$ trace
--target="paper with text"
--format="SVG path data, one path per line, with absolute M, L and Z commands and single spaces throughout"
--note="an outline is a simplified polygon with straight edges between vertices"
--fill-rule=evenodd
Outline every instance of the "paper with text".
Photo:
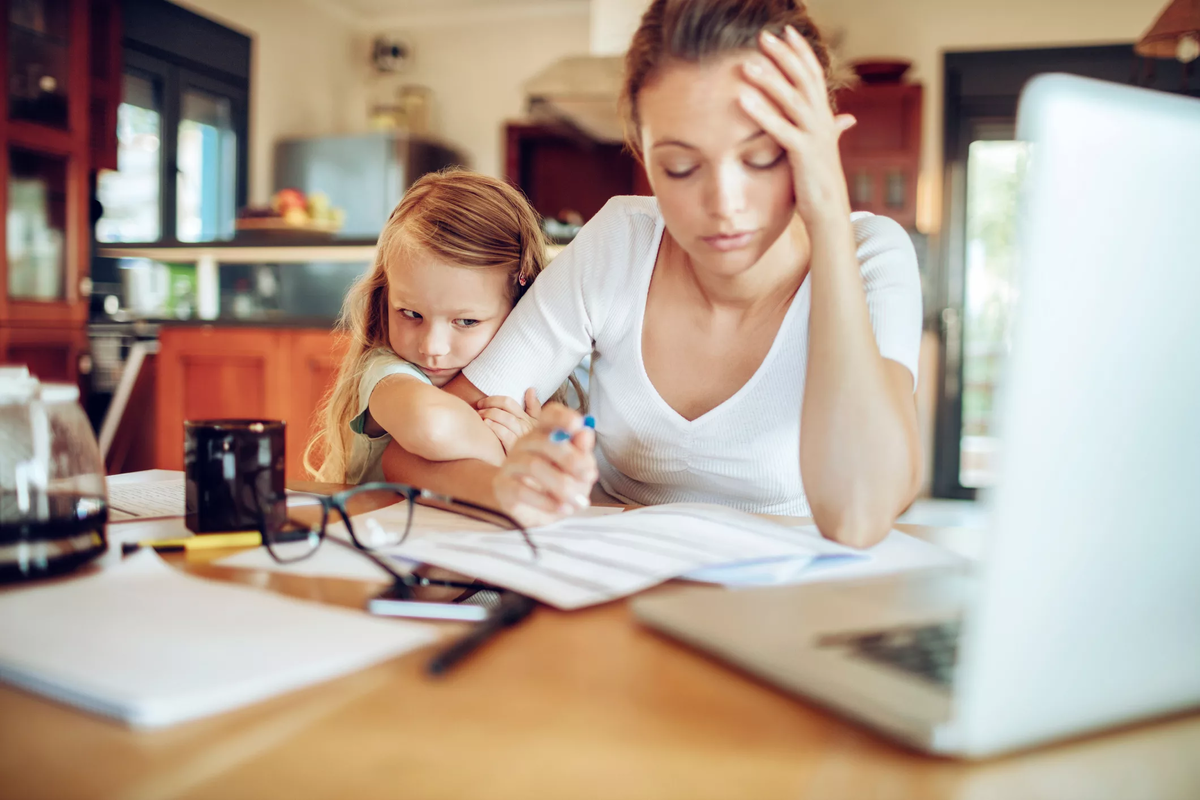
M 185 482 L 182 472 L 173 476 L 145 481 L 114 481 L 110 478 L 107 485 L 109 513 L 109 519 L 114 522 L 171 517 L 181 517 L 185 516 L 186 494 Z M 288 491 L 289 506 L 319 502 L 314 497 Z
M 467 574 L 523 593 L 562 609 L 579 608 L 626 596 L 704 566 L 781 558 L 814 559 L 820 556 L 868 557 L 802 529 L 792 529 L 724 507 L 695 504 L 670 504 L 588 519 L 571 519 L 529 531 L 540 552 L 536 560 L 515 531 L 430 531 L 387 553 Z M 403 524 L 402 510 L 393 507 L 354 517 L 355 529 Z

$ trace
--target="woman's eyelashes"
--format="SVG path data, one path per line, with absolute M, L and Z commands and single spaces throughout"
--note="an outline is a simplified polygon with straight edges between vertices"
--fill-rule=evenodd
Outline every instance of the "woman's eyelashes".
M 668 168 L 664 167 L 664 172 L 668 178 L 679 179 L 685 178 L 694 173 L 698 167 L 694 166 L 683 168 Z
M 743 159 L 743 164 L 748 168 L 761 171 L 772 169 L 783 161 L 786 154 L 781 148 L 766 154 L 759 154 Z M 694 165 L 664 167 L 663 171 L 668 178 L 675 179 L 683 179 L 689 177 L 699 169 L 699 165 Z
M 457 318 L 452 321 L 452 324 L 460 328 L 468 329 L 479 325 L 482 320 L 470 318 Z M 419 313 L 411 310 L 402 308 L 397 310 L 401 316 L 405 319 L 413 321 L 419 321 L 423 320 L 423 316 Z
M 782 162 L 786 154 L 781 148 L 779 150 L 772 153 L 753 158 L 746 161 L 746 165 L 754 169 L 763 170 L 771 169 Z

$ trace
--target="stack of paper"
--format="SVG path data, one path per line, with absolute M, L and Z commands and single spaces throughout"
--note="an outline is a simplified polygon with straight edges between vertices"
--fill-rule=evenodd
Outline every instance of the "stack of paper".
M 436 628 L 422 624 L 374 618 L 360 612 L 301 601 L 247 587 L 196 578 L 172 569 L 148 549 L 96 574 L 0 593 L 0 678 L 40 694 L 142 727 L 162 726 L 227 710 L 354 671 L 434 641 L 438 635 Z
M 785 558 L 809 562 L 820 556 L 863 557 L 861 553 L 813 535 L 719 506 L 691 504 L 670 504 L 590 519 L 570 519 L 529 532 L 540 552 L 536 560 L 518 532 L 501 530 L 490 532 L 428 532 L 387 553 L 460 572 L 519 591 L 565 610 L 582 607 L 625 596 L 702 567 Z M 355 527 L 403 524 L 403 507 L 390 507 L 355 518 Z

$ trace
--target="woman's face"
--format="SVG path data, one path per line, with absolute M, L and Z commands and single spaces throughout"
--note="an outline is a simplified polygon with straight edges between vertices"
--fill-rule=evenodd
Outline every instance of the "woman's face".
M 789 226 L 794 216 L 794 192 L 791 169 L 786 152 L 741 109 L 736 98 L 745 84 L 740 67 L 747 59 L 763 57 L 747 50 L 698 64 L 675 62 L 668 64 L 639 92 L 638 107 L 641 124 L 641 145 L 648 176 L 670 233 L 692 259 L 696 267 L 732 278 L 753 266 Z

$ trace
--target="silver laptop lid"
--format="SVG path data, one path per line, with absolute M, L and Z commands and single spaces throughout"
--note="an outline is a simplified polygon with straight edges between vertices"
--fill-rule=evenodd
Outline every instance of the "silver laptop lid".
M 1020 233 L 1020 294 L 998 416 L 1003 450 L 997 488 L 990 499 L 994 526 L 980 592 L 968 615 L 959 659 L 959 733 L 967 753 L 986 753 L 1200 703 L 1200 101 L 1060 74 L 1033 79 L 1021 96 L 1017 138 L 1032 142 Z

